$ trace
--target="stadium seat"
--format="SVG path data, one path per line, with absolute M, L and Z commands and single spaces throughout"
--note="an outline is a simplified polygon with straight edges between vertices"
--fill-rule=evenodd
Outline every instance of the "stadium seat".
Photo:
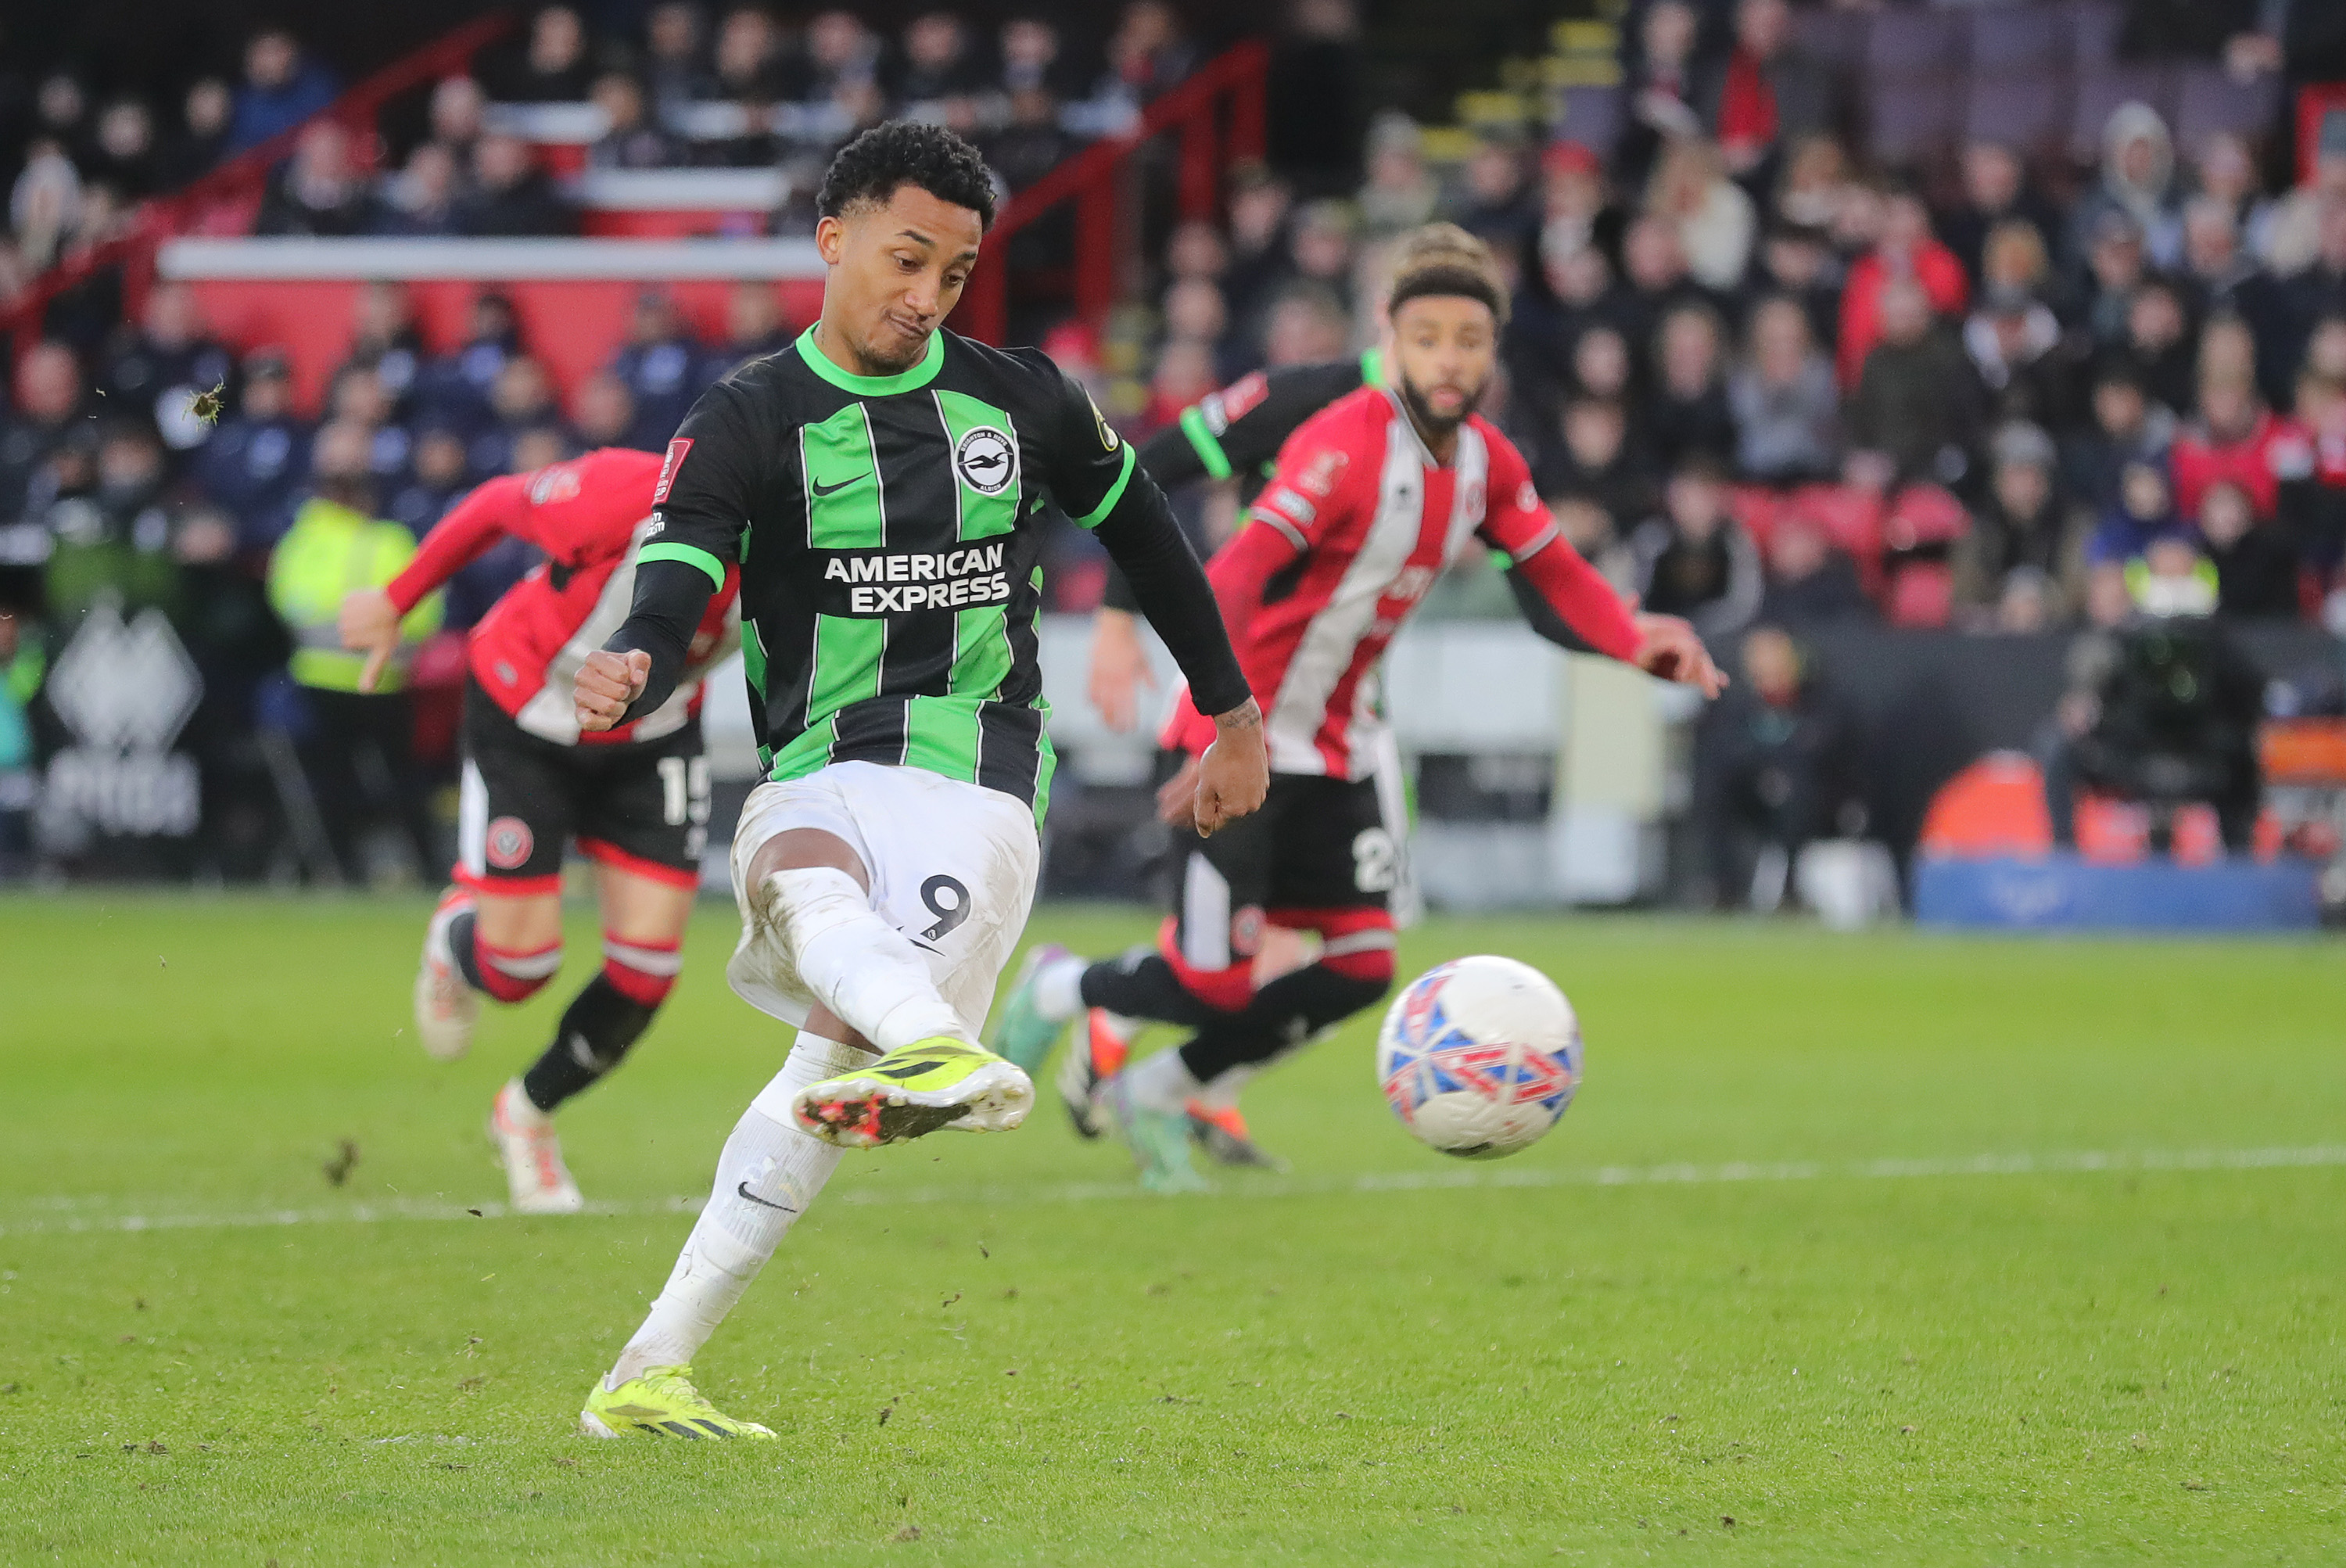
M 1964 133 L 1968 140 L 1994 141 L 2030 150 L 2058 140 L 2068 126 L 2069 50 L 2073 29 L 2066 14 L 2051 9 L 2001 5 L 1980 8 L 1972 14 Z
M 1935 794 L 1923 819 L 1917 848 L 1922 854 L 1948 859 L 2033 858 L 2050 853 L 2053 840 L 2050 818 L 2045 802 L 2042 773 L 2031 757 L 2017 751 L 1994 751 L 1962 769 Z
M 1968 29 L 1961 15 L 1925 9 L 1898 9 L 1877 13 L 1868 32 L 1863 73 L 1870 103 L 1871 147 L 1876 158 L 1892 163 L 1912 162 L 1951 145 L 1962 127 L 1964 75 Z
M 2272 720 L 2260 727 L 2259 743 L 2260 770 L 2268 786 L 2346 790 L 2346 719 L 2318 718 Z
M 1975 72 L 1969 77 L 1964 96 L 1962 133 L 1965 141 L 1998 143 L 2025 154 L 2061 146 L 2070 127 L 2069 82 L 2066 76 L 2038 75 L 2007 77 Z
M 1729 508 L 1735 520 L 1759 548 L 1765 550 L 1775 525 L 1783 510 L 1783 499 L 1776 491 L 1762 485 L 1740 484 L 1729 491 Z
M 1907 552 L 1951 544 L 1969 531 L 1969 516 L 1960 502 L 1949 492 L 1934 484 L 1914 484 L 1900 491 L 1882 526 L 1882 547 L 1892 552 Z
M 1790 497 L 1790 504 L 1824 528 L 1834 545 L 1851 557 L 1868 594 L 1878 598 L 1882 587 L 1882 513 L 1880 499 L 1870 491 L 1852 486 L 1820 483 L 1801 487 Z
M 2077 0 L 2055 11 L 2066 23 L 2070 33 L 2068 55 L 2073 69 L 2079 71 L 2106 67 L 2116 64 L 2116 42 L 2125 19 L 2123 5 L 2113 0 Z
M 1572 86 L 1561 93 L 1562 108 L 1554 131 L 1555 139 L 1576 142 L 1597 153 L 1600 158 L 1609 158 L 1620 134 L 1625 116 L 1623 91 L 1617 87 Z
M 1871 15 L 1866 11 L 1821 5 L 1794 10 L 1794 38 L 1800 48 L 1847 76 L 1856 76 L 1864 67 Z
M 1934 561 L 1915 561 L 1900 565 L 1892 575 L 1885 616 L 1892 626 L 1912 629 L 1943 629 L 1951 617 L 1953 593 L 1953 572 L 1945 564 Z
M 2174 136 L 2178 150 L 2188 155 L 2201 147 L 2209 137 L 2228 131 L 2254 138 L 2272 128 L 2280 109 L 2280 87 L 2278 78 L 2268 73 L 2245 85 L 2237 81 L 2222 66 L 2190 64 L 2179 67 L 2175 88 Z

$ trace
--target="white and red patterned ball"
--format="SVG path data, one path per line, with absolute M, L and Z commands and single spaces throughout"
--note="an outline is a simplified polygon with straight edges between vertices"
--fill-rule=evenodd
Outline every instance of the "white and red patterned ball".
M 1569 1105 L 1582 1075 L 1582 1043 L 1576 1013 L 1563 993 L 1542 972 L 1510 958 L 1479 954 L 1443 963 L 1410 983 L 1393 1001 L 1383 1021 L 1378 1045 L 1378 1078 L 1387 1101 L 1405 1127 L 1432 1148 L 1463 1157 L 1495 1158 L 1527 1147 L 1553 1126 Z

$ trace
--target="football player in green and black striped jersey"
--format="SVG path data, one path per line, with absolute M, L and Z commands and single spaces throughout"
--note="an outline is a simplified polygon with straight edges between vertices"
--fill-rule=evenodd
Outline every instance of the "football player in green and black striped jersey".
M 667 698 L 709 596 L 737 565 L 752 722 L 767 779 L 746 802 L 730 860 L 744 929 L 727 976 L 745 1000 L 801 1029 L 785 1065 L 738 1124 L 720 1157 L 714 1190 L 664 1290 L 581 1416 L 595 1435 L 761 1436 L 764 1429 L 721 1415 L 690 1388 L 688 1362 L 850 1147 L 875 1146 L 951 1126 L 977 1132 L 1016 1126 L 1034 1100 L 1026 1074 L 976 1044 L 1001 969 L 1016 945 L 1033 896 L 1053 763 L 1035 648 L 1042 529 L 1052 506 L 1097 534 L 1219 729 L 1198 788 L 1197 818 L 1207 830 L 1260 805 L 1269 778 L 1260 722 L 1204 575 L 1158 489 L 1084 392 L 1036 351 L 997 351 L 944 331 L 994 212 L 991 179 L 974 148 L 943 128 L 893 121 L 843 148 L 821 189 L 816 242 L 828 267 L 821 318 L 790 348 L 744 366 L 700 397 L 669 443 L 627 622 L 581 667 L 575 690 L 582 729 L 602 729 Z

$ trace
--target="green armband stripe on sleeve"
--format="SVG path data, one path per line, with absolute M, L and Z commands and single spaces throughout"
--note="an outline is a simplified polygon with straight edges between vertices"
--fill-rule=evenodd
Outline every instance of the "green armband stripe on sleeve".
M 643 547 L 638 557 L 638 565 L 663 560 L 679 562 L 698 568 L 709 575 L 715 590 L 722 591 L 727 572 L 724 564 L 710 552 L 690 545 L 676 543 L 656 543 Z
M 1211 478 L 1218 481 L 1228 479 L 1234 471 L 1216 436 L 1207 426 L 1200 410 L 1194 405 L 1183 410 L 1178 418 L 1178 425 Z
M 1136 462 L 1133 450 L 1129 443 L 1123 443 L 1123 461 L 1120 473 L 1101 501 L 1091 512 L 1075 519 L 1078 526 L 1088 530 L 1097 525 L 1111 512 L 1125 492 L 1134 472 Z

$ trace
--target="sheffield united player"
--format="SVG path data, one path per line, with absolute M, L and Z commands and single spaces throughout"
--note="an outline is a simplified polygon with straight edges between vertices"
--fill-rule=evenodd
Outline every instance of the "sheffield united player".
M 1392 841 L 1381 820 L 1372 772 L 1382 731 L 1375 675 L 1384 647 L 1444 567 L 1474 540 L 1507 554 L 1520 576 L 1591 649 L 1715 695 L 1725 683 L 1689 626 L 1672 617 L 1634 615 L 1559 535 L 1514 446 L 1474 411 L 1491 377 L 1506 300 L 1486 256 L 1430 256 L 1404 265 L 1393 282 L 1388 313 L 1389 387 L 1362 386 L 1303 424 L 1283 447 L 1274 478 L 1209 571 L 1249 678 L 1264 708 L 1274 779 L 1265 809 L 1210 840 L 1192 839 L 1183 860 L 1176 911 L 1159 951 L 1095 964 L 1053 949 L 1032 960 L 1005 1009 L 996 1044 L 1018 1059 L 1039 1059 L 1064 1024 L 1086 1008 L 1191 1026 L 1192 1038 L 1101 1081 L 1091 1091 L 1131 1143 L 1145 1185 L 1160 1191 L 1196 1186 L 1184 1106 L 1378 1002 L 1392 977 Z M 1266 922 L 1320 934 L 1317 960 L 1256 988 L 1251 960 Z M 1165 789 L 1159 804 L 1168 822 L 1186 828 L 1194 759 Z
M 736 578 L 729 574 L 696 624 L 681 679 L 665 702 L 617 728 L 582 733 L 571 695 L 576 669 L 625 619 L 663 473 L 661 458 L 616 448 L 481 484 L 434 528 L 406 569 L 385 588 L 352 594 L 341 608 L 344 646 L 370 653 L 361 689 L 372 689 L 407 610 L 506 535 L 525 539 L 547 556 L 493 606 L 469 636 L 457 867 L 427 931 L 414 994 L 415 1023 L 426 1051 L 449 1061 L 469 1050 L 484 996 L 513 1004 L 541 989 L 561 966 L 560 864 L 571 841 L 595 863 L 604 933 L 602 970 L 574 999 L 538 1062 L 497 1092 L 489 1120 L 517 1212 L 575 1213 L 583 1200 L 563 1160 L 550 1113 L 614 1068 L 643 1033 L 675 982 L 709 812 L 709 779 L 701 742 L 699 676 L 737 644 Z
M 632 720 L 667 702 L 713 592 L 739 567 L 752 719 L 768 778 L 747 800 L 731 851 L 744 931 L 727 976 L 746 1001 L 800 1029 L 781 1070 L 748 1107 L 719 1155 L 713 1189 L 661 1294 L 581 1412 L 593 1435 L 771 1436 L 718 1410 L 691 1386 L 688 1364 L 849 1149 L 944 1130 L 1015 1128 L 1033 1104 L 1026 1074 L 976 1043 L 1000 972 L 1023 930 L 1040 864 L 1038 829 L 1053 772 L 1035 633 L 1045 520 L 1052 504 L 1097 535 L 1185 673 L 1216 739 L 1190 779 L 1198 825 L 1208 831 L 1260 806 L 1268 781 L 1261 720 L 1205 578 L 1159 492 L 1080 389 L 1035 351 L 998 351 L 941 330 L 974 265 L 994 203 L 990 176 L 973 147 L 942 127 L 890 122 L 842 148 L 819 191 L 816 244 L 827 265 L 821 317 L 791 348 L 739 370 L 702 396 L 678 432 L 673 486 L 657 511 L 627 624 L 580 667 L 574 695 L 588 728 Z
M 1387 350 L 1380 346 L 1353 358 L 1260 370 L 1202 400 L 1139 447 L 1140 465 L 1168 491 L 1199 479 L 1237 481 L 1240 508 L 1249 507 L 1275 471 L 1275 460 L 1288 438 L 1311 416 L 1361 386 L 1384 386 Z M 1137 721 L 1138 689 L 1155 681 L 1126 583 L 1112 569 L 1101 607 L 1096 613 L 1086 696 L 1112 729 L 1129 730 Z M 1135 1038 L 1150 1022 L 1089 1007 L 1078 1023 L 1076 1041 L 1058 1076 L 1058 1087 L 1079 1135 L 1096 1138 L 1105 1128 L 1089 1092 L 1096 1079 L 1121 1069 Z M 1376 743 L 1372 771 L 1393 871 L 1388 908 L 1397 927 L 1413 924 L 1419 911 L 1410 853 L 1407 794 L 1399 751 L 1387 730 Z M 1228 1074 L 1186 1106 L 1192 1139 L 1217 1164 L 1278 1167 L 1281 1163 L 1256 1145 L 1237 1100 L 1247 1074 Z M 1446 259 L 1471 268 L 1484 265 L 1488 249 L 1453 223 L 1434 223 L 1410 232 L 1393 249 L 1396 274 Z M 1493 558 L 1537 634 L 1575 652 L 1588 647 L 1562 622 L 1505 551 L 1493 551 Z M 1010 1011 L 999 1044 L 1031 1074 L 1038 1072 L 1058 1032 Z M 1309 961 L 1301 935 L 1267 922 L 1252 968 L 1259 984 Z M 1161 738 L 1160 766 L 1169 776 L 1182 757 L 1177 723 Z M 1028 966 L 1048 962 L 1047 949 L 1029 952 Z M 1191 1015 L 1172 1021 L 1195 1025 L 1204 1018 Z

